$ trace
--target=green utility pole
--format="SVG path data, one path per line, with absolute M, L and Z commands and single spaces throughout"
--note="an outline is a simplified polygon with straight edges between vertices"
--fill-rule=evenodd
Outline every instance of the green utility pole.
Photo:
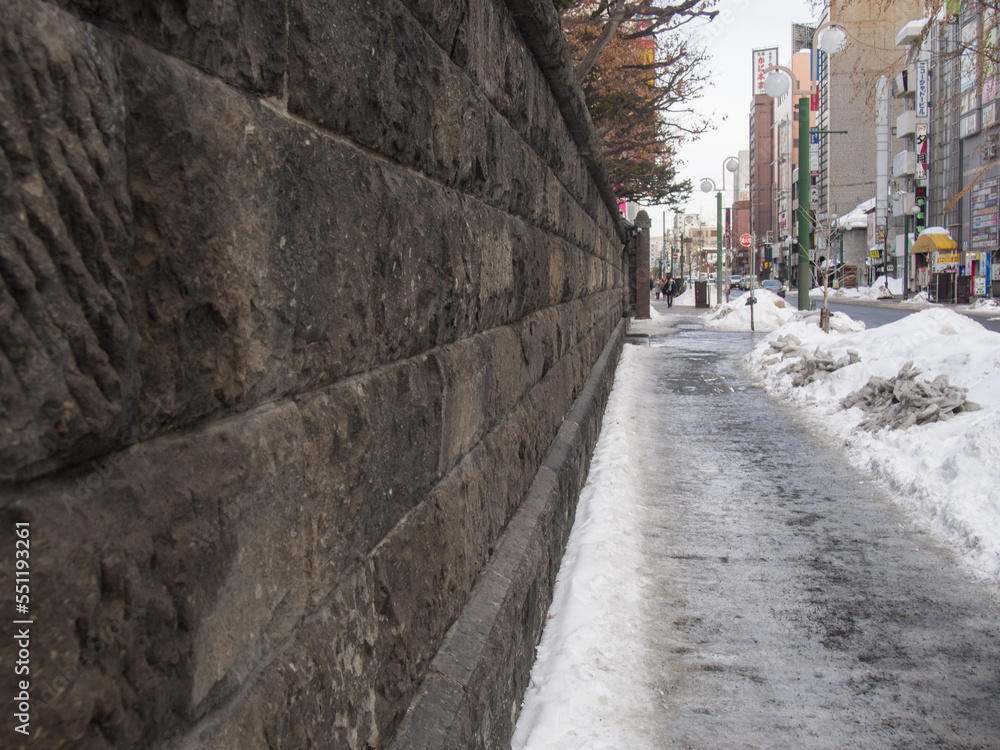
M 723 243 L 722 210 L 723 196 L 721 190 L 717 194 L 717 277 L 716 281 L 717 289 L 717 304 L 721 307 L 723 299 L 722 288 L 723 267 L 722 254 Z
M 810 192 L 810 97 L 802 96 L 798 103 L 799 127 L 799 173 L 798 258 L 798 310 L 808 310 L 810 306 L 810 292 L 811 276 L 809 268 Z

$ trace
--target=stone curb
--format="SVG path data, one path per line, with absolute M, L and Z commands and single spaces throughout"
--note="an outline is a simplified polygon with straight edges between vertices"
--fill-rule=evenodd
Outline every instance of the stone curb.
M 534 648 L 539 640 L 579 496 L 593 452 L 625 337 L 627 319 L 623 319 L 610 337 L 526 495 L 477 582 L 463 611 L 449 630 L 390 746 L 393 750 L 439 750 L 473 748 L 507 748 L 534 659 Z

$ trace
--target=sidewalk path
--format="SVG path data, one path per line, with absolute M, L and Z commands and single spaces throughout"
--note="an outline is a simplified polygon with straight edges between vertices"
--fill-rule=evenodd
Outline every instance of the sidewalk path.
M 1000 608 L 991 590 L 969 578 L 952 556 L 875 486 L 842 461 L 839 452 L 749 382 L 740 362 L 753 343 L 752 335 L 706 331 L 698 319 L 672 307 L 673 330 L 645 347 L 626 345 L 594 463 L 619 461 L 633 487 L 625 486 L 622 471 L 593 476 L 582 501 L 513 747 L 550 748 L 995 748 L 1000 747 Z M 640 388 L 641 400 L 623 395 Z

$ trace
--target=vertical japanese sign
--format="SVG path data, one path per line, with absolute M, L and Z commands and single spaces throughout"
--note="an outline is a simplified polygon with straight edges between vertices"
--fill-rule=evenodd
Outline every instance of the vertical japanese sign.
M 764 72 L 766 69 L 777 64 L 777 58 L 778 48 L 767 48 L 753 51 L 754 80 L 753 85 L 754 95 L 765 94 L 764 85 L 764 81 L 767 76 Z M 794 88 L 794 81 L 790 84 Z
M 960 60 L 960 90 L 963 94 L 975 86 L 977 74 L 977 41 L 979 25 L 977 20 L 964 24 L 961 30 L 961 38 L 962 50 Z
M 985 252 L 990 251 L 997 247 L 998 231 L 998 198 L 1000 191 L 997 178 L 984 181 L 972 190 L 971 211 L 971 252 Z
M 915 174 L 915 180 L 920 184 L 926 181 L 927 175 L 928 140 L 927 135 L 928 131 L 928 127 L 926 123 L 921 123 L 916 125 L 915 134 L 915 153 L 916 157 Z
M 927 118 L 929 115 L 929 89 L 928 62 L 924 60 L 920 60 L 916 64 L 915 105 L 915 116 L 918 118 Z

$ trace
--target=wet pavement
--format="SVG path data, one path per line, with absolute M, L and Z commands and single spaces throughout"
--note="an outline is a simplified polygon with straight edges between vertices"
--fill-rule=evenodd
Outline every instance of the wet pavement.
M 919 527 L 881 489 L 844 462 L 840 449 L 752 384 L 740 361 L 755 340 L 752 334 L 710 331 L 675 307 L 676 326 L 670 334 L 652 337 L 642 354 L 651 375 L 648 407 L 663 415 L 661 430 L 647 441 L 651 471 L 662 479 L 651 492 L 644 542 L 649 567 L 636 573 L 650 578 L 646 630 L 655 662 L 651 748 L 1000 748 L 1000 609 L 993 588 L 971 579 L 953 555 Z

